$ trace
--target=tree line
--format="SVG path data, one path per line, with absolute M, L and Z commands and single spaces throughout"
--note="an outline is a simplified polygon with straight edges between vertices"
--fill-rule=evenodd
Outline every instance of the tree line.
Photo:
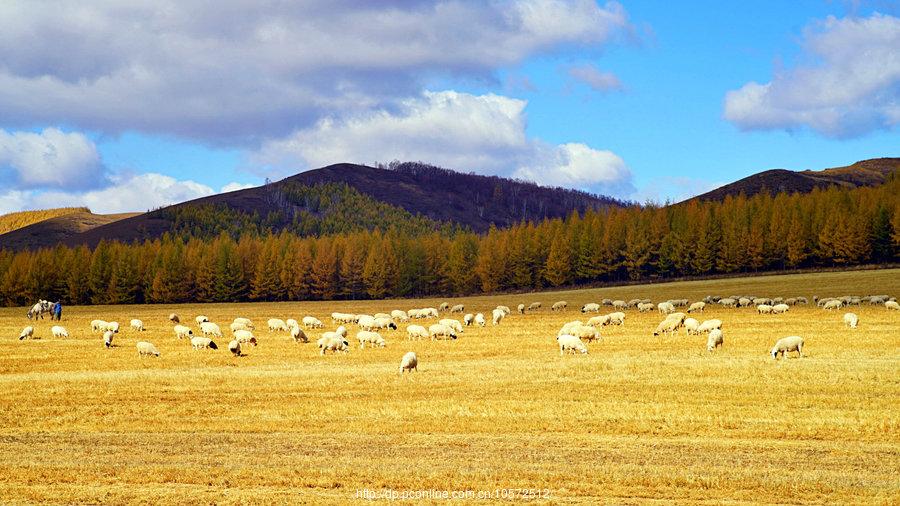
M 0 301 L 6 305 L 23 305 L 41 298 L 77 304 L 212 302 L 379 298 L 472 294 L 630 280 L 650 280 L 684 276 L 895 262 L 900 252 L 900 182 L 896 176 L 880 187 L 847 189 L 834 187 L 805 194 L 740 196 L 712 202 L 692 201 L 678 205 L 614 207 L 573 213 L 564 219 L 527 222 L 481 234 L 457 229 L 434 230 L 422 227 L 361 230 L 304 237 L 288 231 L 235 236 L 223 230 L 213 238 L 186 237 L 181 233 L 133 244 L 102 242 L 95 248 L 59 246 L 30 252 L 0 251 Z

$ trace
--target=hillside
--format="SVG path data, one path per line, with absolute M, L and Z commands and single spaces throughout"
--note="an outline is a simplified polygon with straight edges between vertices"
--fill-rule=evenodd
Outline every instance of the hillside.
M 23 211 L 0 215 L 0 235 L 52 218 L 78 212 L 91 212 L 87 207 L 68 207 L 66 208 L 58 208 L 52 209 Z
M 767 170 L 744 178 L 695 197 L 700 200 L 723 200 L 727 195 L 736 196 L 741 193 L 748 197 L 764 191 L 772 193 L 807 193 L 816 188 L 822 188 L 835 185 L 845 187 L 874 186 L 884 183 L 889 176 L 900 168 L 900 158 L 878 158 L 857 162 L 849 166 L 826 169 L 819 171 L 793 171 L 782 169 Z
M 350 164 L 339 164 L 305 172 L 263 186 L 215 195 L 171 206 L 93 229 L 67 238 L 64 242 L 69 245 L 86 244 L 93 246 L 103 239 L 129 242 L 158 237 L 167 232 L 206 237 L 222 232 L 291 230 L 302 235 L 351 231 L 355 228 L 398 226 L 406 230 L 453 225 L 484 233 L 491 226 L 506 227 L 523 220 L 539 221 L 548 218 L 564 217 L 574 210 L 581 211 L 622 203 L 612 199 L 571 190 L 543 187 L 530 183 L 501 178 L 461 173 L 417 163 L 403 163 L 381 168 Z M 351 227 L 340 224 L 335 214 L 341 214 L 349 221 L 364 221 L 360 226 Z M 339 201 L 351 201 L 358 211 L 349 215 Z M 332 190 L 327 196 L 322 189 Z
M 125 219 L 132 218 L 141 213 L 103 214 L 94 214 L 87 208 L 66 208 L 67 212 L 48 217 L 0 235 L 0 248 L 8 248 L 13 250 L 30 249 L 53 246 L 59 243 L 64 243 L 69 239 L 92 229 Z M 49 211 L 36 211 L 34 217 Z M 61 208 L 50 211 L 63 211 Z

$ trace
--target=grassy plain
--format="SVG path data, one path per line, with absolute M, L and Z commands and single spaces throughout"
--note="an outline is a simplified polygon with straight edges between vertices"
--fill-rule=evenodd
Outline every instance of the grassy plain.
M 700 318 L 724 319 L 725 347 L 714 353 L 705 352 L 705 336 L 652 337 L 659 316 L 628 310 L 625 327 L 604 328 L 602 342 L 589 344 L 590 355 L 560 356 L 553 338 L 565 321 L 581 318 L 580 305 L 605 298 L 698 299 L 708 294 L 777 296 L 900 293 L 900 269 L 745 278 L 460 299 L 468 312 L 488 312 L 494 306 L 542 301 L 543 311 L 509 317 L 498 327 L 470 328 L 455 342 L 407 341 L 403 331 L 384 333 L 388 346 L 321 357 L 314 343 L 320 332 L 311 331 L 311 344 L 295 344 L 285 335 L 264 330 L 266 319 L 315 315 L 332 328 L 331 311 L 366 313 L 438 305 L 438 300 L 365 301 L 161 306 L 66 307 L 62 318 L 72 337 L 54 340 L 48 319 L 36 324 L 38 340 L 16 340 L 26 321 L 23 308 L 0 309 L 0 503 L 343 503 L 356 500 L 359 489 L 492 491 L 515 488 L 538 490 L 536 503 L 868 503 L 900 503 L 900 313 L 873 306 L 853 307 L 861 322 L 858 330 L 845 329 L 841 312 L 798 306 L 785 315 L 757 315 L 755 310 L 710 308 Z M 225 329 L 235 316 L 252 318 L 261 344 L 239 359 L 224 351 L 193 351 L 188 342 L 175 339 L 166 316 L 174 311 L 193 326 L 193 316 L 204 313 Z M 806 338 L 806 357 L 774 361 L 766 353 L 776 339 L 794 333 Z M 104 349 L 100 337 L 90 333 L 90 319 L 118 320 L 123 326 L 113 349 Z M 419 372 L 397 377 L 399 358 L 412 349 L 420 358 Z M 162 352 L 161 358 L 138 358 L 133 344 L 139 339 L 153 341 Z M 141 318 L 148 330 L 139 336 L 126 328 L 131 318 Z M 551 313 L 548 306 L 560 298 L 570 302 L 567 313 Z

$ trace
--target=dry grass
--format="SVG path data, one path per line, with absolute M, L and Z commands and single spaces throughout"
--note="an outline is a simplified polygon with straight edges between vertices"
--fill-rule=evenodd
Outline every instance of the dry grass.
M 853 309 L 862 319 L 858 330 L 844 329 L 839 312 L 797 307 L 785 315 L 758 316 L 751 310 L 711 309 L 704 316 L 724 319 L 725 348 L 713 354 L 705 353 L 705 337 L 651 337 L 659 316 L 629 310 L 625 327 L 607 328 L 588 356 L 559 356 L 553 336 L 562 323 L 579 317 L 579 305 L 605 297 L 699 298 L 707 294 L 749 293 L 770 296 L 900 293 L 900 270 L 761 277 L 567 292 L 464 299 L 468 311 L 542 300 L 542 312 L 508 317 L 499 328 L 468 329 L 457 342 L 406 341 L 404 332 L 385 333 L 388 347 L 320 357 L 314 344 L 294 344 L 287 336 L 260 329 L 270 317 L 297 318 L 310 314 L 323 318 L 333 311 L 369 312 L 436 305 L 436 300 L 65 308 L 63 323 L 73 336 L 65 341 L 51 338 L 48 320 L 37 324 L 38 340 L 15 340 L 26 321 L 23 309 L 0 309 L 0 336 L 6 342 L 0 363 L 0 499 L 5 503 L 211 503 L 346 502 L 355 499 L 356 489 L 441 490 L 549 489 L 549 500 L 556 503 L 738 502 L 817 503 L 897 503 L 900 499 L 900 331 L 900 313 L 868 306 Z M 197 352 L 173 337 L 166 316 L 172 310 L 187 320 L 204 313 L 224 328 L 237 315 L 253 318 L 261 344 L 239 359 L 224 350 Z M 142 318 L 149 330 L 139 337 L 156 343 L 163 355 L 158 359 L 138 359 L 134 347 L 137 336 L 125 328 L 117 337 L 118 347 L 107 351 L 88 328 L 91 318 L 116 319 L 125 327 L 132 317 Z M 793 333 L 806 337 L 808 357 L 773 362 L 766 353 L 776 339 Z M 411 349 L 420 356 L 419 372 L 399 378 L 396 371 L 401 355 Z M 560 297 L 570 301 L 568 313 L 551 314 L 549 305 Z

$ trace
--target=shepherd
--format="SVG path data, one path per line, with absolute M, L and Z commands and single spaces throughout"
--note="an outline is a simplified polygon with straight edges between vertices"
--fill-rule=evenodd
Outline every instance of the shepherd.
M 61 303 L 62 302 L 58 301 L 53 305 L 52 311 L 52 315 L 51 320 L 55 318 L 57 321 L 61 321 L 61 316 L 62 308 Z

